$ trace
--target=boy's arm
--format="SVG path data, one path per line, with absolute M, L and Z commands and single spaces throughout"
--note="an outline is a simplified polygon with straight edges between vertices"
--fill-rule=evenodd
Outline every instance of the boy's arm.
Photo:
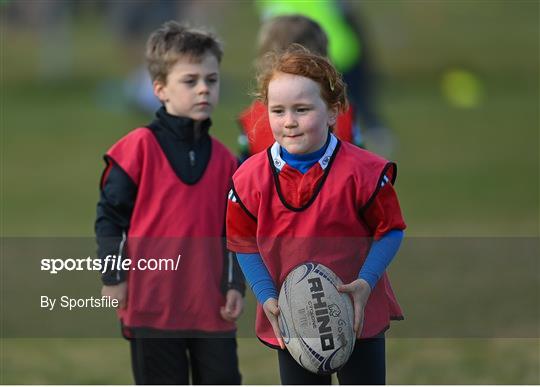
M 224 267 L 222 278 L 222 292 L 225 296 L 228 290 L 234 289 L 240 292 L 243 297 L 245 294 L 245 279 L 243 275 L 242 271 L 238 263 L 236 253 L 230 251 L 225 248 L 224 258 L 225 259 L 223 267 Z
M 98 256 L 102 261 L 109 255 L 114 255 L 118 258 L 122 255 L 137 193 L 137 189 L 136 185 L 123 169 L 111 160 L 106 158 L 107 164 L 101 180 L 100 193 L 100 197 L 97 207 L 97 214 L 95 224 L 95 231 L 98 248 L 97 252 Z M 116 285 L 126 280 L 124 272 L 109 269 L 109 270 L 102 274 L 102 281 L 104 285 Z
M 227 226 L 225 221 L 223 232 L 223 252 L 224 259 L 221 286 L 222 293 L 226 295 L 228 290 L 233 289 L 238 290 L 242 296 L 245 296 L 245 289 L 246 289 L 244 276 L 238 262 L 236 253 L 227 248 L 226 230 Z

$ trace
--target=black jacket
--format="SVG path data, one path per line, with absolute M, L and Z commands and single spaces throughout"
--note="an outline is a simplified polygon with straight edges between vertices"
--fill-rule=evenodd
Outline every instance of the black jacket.
M 196 184 L 203 175 L 211 156 L 211 139 L 208 133 L 211 123 L 210 119 L 203 121 L 196 129 L 196 122 L 189 118 L 169 115 L 162 106 L 156 113 L 156 118 L 148 127 L 154 134 L 165 155 L 179 179 L 186 184 Z M 98 247 L 98 257 L 103 260 L 107 255 L 121 256 L 134 207 L 137 194 L 137 186 L 125 171 L 111 159 L 105 156 L 106 167 L 101 180 L 100 189 L 100 197 L 97 207 L 97 215 L 95 225 L 95 230 Z M 224 243 L 223 253 L 224 267 L 222 278 L 222 290 L 224 295 L 228 289 L 236 289 L 245 294 L 245 282 L 234 253 L 227 250 Z M 110 270 L 102 275 L 102 282 L 106 285 L 115 285 L 125 280 L 125 273 L 114 270 Z M 225 230 L 223 236 L 225 242 Z

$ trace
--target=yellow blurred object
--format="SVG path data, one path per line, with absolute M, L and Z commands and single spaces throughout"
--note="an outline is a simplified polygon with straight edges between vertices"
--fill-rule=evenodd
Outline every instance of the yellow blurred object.
M 461 108 L 473 108 L 478 106 L 482 100 L 483 94 L 482 86 L 480 81 L 472 72 L 462 69 L 453 69 L 446 71 L 443 75 L 441 85 L 443 95 L 451 105 Z

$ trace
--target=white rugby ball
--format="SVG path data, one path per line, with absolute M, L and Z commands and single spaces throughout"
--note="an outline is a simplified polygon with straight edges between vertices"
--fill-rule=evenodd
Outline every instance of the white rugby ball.
M 286 347 L 296 361 L 307 370 L 319 374 L 330 374 L 340 369 L 348 360 L 354 348 L 355 342 L 355 336 L 353 326 L 354 315 L 352 302 L 348 294 L 338 292 L 337 286 L 343 284 L 337 275 L 324 265 L 316 263 L 304 263 L 291 271 L 286 278 L 281 288 L 278 303 L 280 310 L 278 322 Z

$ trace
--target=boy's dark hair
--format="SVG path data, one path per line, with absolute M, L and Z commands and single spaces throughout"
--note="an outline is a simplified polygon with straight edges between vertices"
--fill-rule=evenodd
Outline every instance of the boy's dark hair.
M 296 43 L 301 45 L 316 54 L 323 56 L 327 56 L 328 39 L 326 34 L 322 28 L 318 23 L 311 19 L 302 15 L 296 14 L 294 15 L 285 15 L 274 17 L 266 21 L 260 28 L 258 38 L 258 57 L 260 58 L 269 52 L 282 52 L 288 49 L 291 44 Z
M 168 21 L 150 35 L 147 42 L 145 55 L 148 69 L 152 81 L 166 82 L 167 76 L 170 70 L 181 56 L 188 56 L 192 61 L 197 62 L 201 60 L 207 52 L 213 54 L 220 63 L 223 55 L 222 44 L 215 35 L 202 29 L 191 28 L 186 25 L 173 21 Z

